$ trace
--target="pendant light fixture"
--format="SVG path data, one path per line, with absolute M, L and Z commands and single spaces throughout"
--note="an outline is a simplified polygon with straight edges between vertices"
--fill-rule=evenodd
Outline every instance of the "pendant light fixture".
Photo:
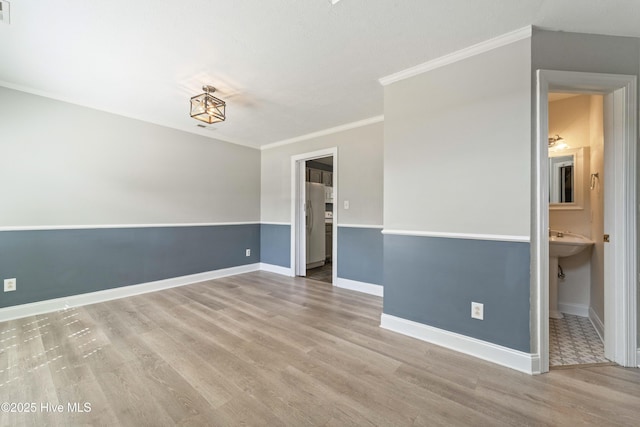
M 224 121 L 226 117 L 225 115 L 226 103 L 222 100 L 211 95 L 216 91 L 215 87 L 207 85 L 203 86 L 204 93 L 191 98 L 191 102 L 190 115 L 191 117 L 209 124 Z

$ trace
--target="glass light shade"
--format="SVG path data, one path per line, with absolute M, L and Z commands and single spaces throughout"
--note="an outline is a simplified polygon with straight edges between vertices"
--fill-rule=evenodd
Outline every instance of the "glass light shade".
M 191 103 L 190 116 L 196 119 L 204 122 L 210 124 L 223 121 L 225 120 L 225 113 L 226 103 L 208 93 L 204 93 L 191 98 Z

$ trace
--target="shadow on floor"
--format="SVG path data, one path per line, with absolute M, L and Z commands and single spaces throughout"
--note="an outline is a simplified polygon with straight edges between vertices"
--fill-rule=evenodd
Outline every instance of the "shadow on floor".
M 306 273 L 306 278 L 324 282 L 328 283 L 332 283 L 332 262 L 327 262 L 324 266 L 318 267 L 312 269 L 308 269 Z

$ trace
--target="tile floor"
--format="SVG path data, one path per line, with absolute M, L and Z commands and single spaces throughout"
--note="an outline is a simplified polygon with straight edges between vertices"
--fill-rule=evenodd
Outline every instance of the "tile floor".
M 549 327 L 550 355 L 550 366 L 560 366 L 610 362 L 604 356 L 604 346 L 595 329 L 588 318 L 572 315 L 564 314 L 564 319 L 550 319 Z
M 307 270 L 306 278 L 316 280 L 328 283 L 332 283 L 332 262 L 328 262 L 323 266 Z

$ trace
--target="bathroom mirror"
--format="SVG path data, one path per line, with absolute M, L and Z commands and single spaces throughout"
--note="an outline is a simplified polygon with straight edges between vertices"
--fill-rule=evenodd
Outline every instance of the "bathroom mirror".
M 588 146 L 575 149 L 566 149 L 553 152 L 549 151 L 549 205 L 550 209 L 565 210 L 576 210 L 585 208 L 583 202 L 585 179 L 585 173 L 589 173 L 585 167 L 588 163 Z

